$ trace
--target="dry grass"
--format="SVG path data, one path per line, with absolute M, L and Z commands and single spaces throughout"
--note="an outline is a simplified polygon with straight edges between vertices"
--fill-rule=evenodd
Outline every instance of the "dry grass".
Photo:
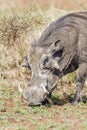
M 23 58 L 26 54 L 28 50 L 29 45 L 31 41 L 31 39 L 28 39 L 29 41 L 25 40 L 28 38 L 26 38 L 27 36 L 25 35 L 31 35 L 31 32 L 33 32 L 36 25 L 36 29 L 40 24 L 42 25 L 44 24 L 40 22 L 43 22 L 42 17 L 38 15 L 39 16 L 34 16 L 29 13 L 28 14 L 26 13 L 23 14 L 22 12 L 21 16 L 19 12 L 19 14 L 13 14 L 12 16 L 0 18 L 0 55 L 1 53 L 0 58 L 0 67 L 1 65 L 0 69 L 4 71 L 5 69 L 7 72 L 7 69 L 14 69 L 14 68 L 19 66 L 21 63 Z M 26 44 L 26 41 L 27 41 L 28 44 Z
M 50 9 L 46 11 L 45 11 L 43 15 L 39 13 L 32 12 L 31 10 L 25 11 L 15 11 L 15 14 L 13 10 L 13 14 L 11 11 L 11 15 L 7 15 L 7 18 L 3 13 L 3 17 L 0 18 L 0 77 L 3 79 L 12 79 L 10 78 L 19 79 L 24 79 L 24 82 L 27 78 L 29 80 L 26 70 L 20 67 L 21 64 L 25 56 L 28 52 L 29 48 L 29 45 L 33 40 L 39 38 L 41 34 L 44 29 L 53 19 L 67 13 L 67 12 L 55 9 Z M 49 15 L 51 11 L 55 15 Z M 27 76 L 24 75 L 26 74 Z

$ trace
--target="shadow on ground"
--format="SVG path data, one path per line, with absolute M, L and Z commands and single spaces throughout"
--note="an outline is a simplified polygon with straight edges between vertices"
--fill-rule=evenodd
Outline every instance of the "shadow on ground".
M 51 99 L 52 103 L 51 105 L 48 101 L 46 101 L 42 104 L 48 107 L 52 105 L 55 105 L 62 106 L 68 103 L 71 103 L 72 104 L 74 96 L 74 94 L 69 94 L 71 95 L 65 95 L 67 96 L 63 98 L 59 98 L 53 95 L 52 95 Z M 87 103 L 87 96 L 83 96 L 83 102 L 84 104 Z

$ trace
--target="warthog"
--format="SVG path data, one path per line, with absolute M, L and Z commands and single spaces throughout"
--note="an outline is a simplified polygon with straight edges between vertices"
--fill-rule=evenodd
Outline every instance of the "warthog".
M 61 77 L 78 69 L 78 71 L 76 79 L 76 87 L 77 85 L 76 91 L 73 102 L 75 104 L 82 100 L 82 89 L 84 85 L 84 83 L 87 77 L 87 12 L 80 12 L 78 13 L 72 13 L 62 17 L 55 21 L 51 23 L 47 29 L 43 32 L 41 36 L 36 42 L 36 44 L 33 43 L 31 46 L 28 57 L 26 57 L 26 65 L 24 65 L 30 69 L 31 69 L 32 75 L 29 84 L 30 87 L 24 90 L 23 90 L 19 86 L 19 89 L 23 95 L 24 99 L 28 101 L 29 105 L 38 105 L 42 104 L 45 99 L 48 99 L 49 95 L 52 93 L 58 82 Z

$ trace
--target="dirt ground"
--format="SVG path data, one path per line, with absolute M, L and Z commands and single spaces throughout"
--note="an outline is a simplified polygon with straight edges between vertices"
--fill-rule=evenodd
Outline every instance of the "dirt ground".
M 86 101 L 85 99 L 84 103 L 77 104 L 79 105 L 73 106 L 70 102 L 70 101 L 73 97 L 73 94 L 75 90 L 75 87 L 68 84 L 58 87 L 54 92 L 52 98 L 54 105 L 44 104 L 46 105 L 34 107 L 30 107 L 23 101 L 21 96 L 19 92 L 18 91 L 18 87 L 16 86 L 10 86 L 9 82 L 6 81 L 6 84 L 4 80 L 0 86 L 0 130 L 74 130 L 86 130 L 87 128 L 87 105 Z M 87 94 L 87 90 L 85 87 L 84 91 L 85 93 L 83 94 Z M 85 98 L 86 99 L 87 95 Z M 61 88 L 62 86 L 62 90 Z

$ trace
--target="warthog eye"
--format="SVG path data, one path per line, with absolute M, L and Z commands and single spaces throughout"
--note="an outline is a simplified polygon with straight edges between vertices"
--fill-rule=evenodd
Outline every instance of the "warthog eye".
M 47 58 L 46 56 L 43 60 L 43 63 L 44 67 L 49 60 L 48 56 Z

